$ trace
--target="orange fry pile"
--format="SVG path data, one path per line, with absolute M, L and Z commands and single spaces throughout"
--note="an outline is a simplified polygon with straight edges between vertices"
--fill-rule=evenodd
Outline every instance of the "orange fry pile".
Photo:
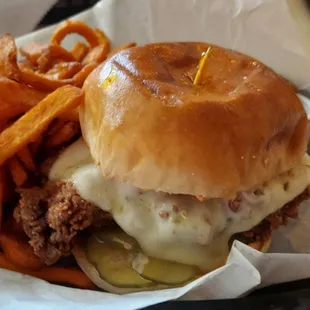
M 31 247 L 22 234 L 2 232 L 0 235 L 0 245 L 3 251 L 0 255 L 0 267 L 13 271 L 36 277 L 48 281 L 60 284 L 70 284 L 76 287 L 90 289 L 95 289 L 96 287 L 91 281 L 81 270 L 74 268 L 68 268 L 53 266 L 49 267 L 43 266 L 39 259 L 34 255 Z
M 47 155 L 71 142 L 80 135 L 80 127 L 78 119 L 78 106 L 84 101 L 84 95 L 81 88 L 86 78 L 97 66 L 119 50 L 131 47 L 136 44 L 131 43 L 111 52 L 111 44 L 105 33 L 98 29 L 92 28 L 82 22 L 68 20 L 61 24 L 55 31 L 48 44 L 44 44 L 33 42 L 20 48 L 20 57 L 13 37 L 9 34 L 0 35 L 0 267 L 19 272 L 46 280 L 54 283 L 67 284 L 82 288 L 95 288 L 93 284 L 81 270 L 72 268 L 66 268 L 55 266 L 44 266 L 35 255 L 22 228 L 13 218 L 14 205 L 10 203 L 16 187 L 25 186 L 31 181 L 31 175 L 40 174 L 38 164 L 38 155 L 43 154 Z M 87 43 L 77 42 L 72 49 L 68 50 L 61 45 L 66 36 L 74 33 L 82 36 Z

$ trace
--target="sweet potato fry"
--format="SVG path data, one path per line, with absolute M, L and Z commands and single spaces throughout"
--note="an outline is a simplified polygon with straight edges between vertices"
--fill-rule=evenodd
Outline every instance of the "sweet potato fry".
M 110 52 L 111 44 L 110 40 L 103 31 L 97 28 L 96 27 L 95 32 L 96 34 L 99 39 L 99 44 L 103 44 L 107 46 L 107 47 Z
M 37 66 L 36 64 L 32 64 L 28 59 L 24 58 L 19 60 L 18 59 L 18 64 L 22 64 L 23 66 L 28 68 L 29 69 L 34 71 L 37 70 Z
M 0 118 L 1 124 L 4 124 L 9 120 L 18 116 L 22 114 L 27 110 L 27 106 L 21 103 L 19 103 L 15 105 L 13 105 L 10 103 L 1 99 L 0 100 Z
M 6 232 L 2 232 L 0 235 L 0 245 L 3 251 L 6 258 L 12 263 L 16 266 L 22 268 L 32 270 L 40 270 L 43 266 L 41 262 L 37 256 L 33 252 L 33 250 L 26 239 L 19 235 Z
M 14 118 L 28 111 L 43 99 L 47 96 L 48 92 L 38 90 L 28 86 L 0 76 L 0 126 L 3 122 L 6 123 L 10 119 Z M 72 110 L 60 116 L 68 120 L 78 120 L 78 114 L 76 110 Z M 81 63 L 79 66 L 82 67 Z M 1 125 L 0 130 L 1 132 Z
M 0 119 L 0 132 L 1 132 L 9 126 L 7 121 L 5 120 Z M 0 102 L 0 107 L 1 105 L 1 100 Z
M 73 55 L 68 51 L 64 48 L 59 45 L 50 45 L 44 49 L 39 57 L 37 61 L 38 65 L 38 68 L 41 73 L 44 73 L 53 67 L 53 65 L 58 62 L 56 61 L 70 62 L 75 61 L 75 59 Z
M 20 186 L 24 184 L 28 178 L 27 172 L 25 170 L 20 162 L 16 156 L 14 156 L 8 160 L 8 166 L 14 182 L 17 185 L 15 186 Z
M 79 269 L 59 267 L 46 267 L 41 270 L 35 272 L 31 275 L 36 277 L 50 282 L 62 284 L 67 284 L 72 285 L 75 287 L 87 289 L 95 289 L 97 288 L 93 282 Z
M 90 63 L 86 65 L 85 65 L 82 70 L 79 71 L 73 78 L 74 81 L 73 85 L 77 87 L 82 87 L 85 80 L 88 76 L 98 65 L 98 63 Z
M 89 47 L 85 44 L 81 42 L 77 42 L 73 48 L 72 47 L 71 53 L 76 60 L 76 61 L 81 62 L 89 51 Z
M 32 107 L 44 98 L 49 92 L 42 91 L 17 82 L 11 80 L 5 77 L 0 77 L 0 99 L 4 100 L 14 105 L 19 103 L 26 104 Z
M 0 168 L 0 186 L 2 194 L 1 195 L 1 201 L 5 203 L 10 201 L 10 200 L 15 193 L 15 185 L 13 181 L 9 170 L 7 165 L 2 165 Z
M 5 258 L 4 254 L 0 252 L 0 268 L 6 269 L 9 270 L 16 271 L 16 267 L 10 262 Z
M 71 78 L 83 68 L 83 65 L 80 63 L 76 61 L 72 62 L 65 62 L 59 63 L 54 65 L 53 68 L 48 71 L 47 74 L 51 76 L 55 79 L 66 79 Z
M 12 216 L 4 222 L 2 226 L 3 227 L 3 231 L 6 231 L 15 234 L 24 234 L 24 231 L 22 226 L 22 222 L 17 222 L 13 216 Z
M 47 48 L 48 46 L 47 44 L 43 44 L 36 42 L 32 42 L 20 48 L 20 52 L 22 56 L 23 56 L 30 62 L 34 65 L 37 65 L 38 58 L 39 58 L 43 51 L 43 50 Z
M 7 34 L 0 37 L 0 75 L 12 79 L 21 81 L 30 86 L 41 89 L 46 90 L 54 90 L 65 85 L 72 84 L 70 85 L 80 84 L 80 79 L 78 75 L 76 84 L 76 79 L 55 80 L 47 76 L 37 73 L 32 70 L 26 65 L 22 63 L 17 64 L 16 53 L 16 46 L 13 37 Z M 90 68 L 86 68 L 86 72 L 84 69 L 84 76 L 87 71 Z
M 3 216 L 3 206 L 5 190 L 5 174 L 4 167 L 0 167 L 0 231 L 1 231 Z
M 16 61 L 17 61 L 17 51 L 14 38 L 9 34 L 5 34 L 1 36 L 0 37 L 0 75 L 15 80 L 19 81 L 19 72 Z
M 86 64 L 88 64 L 94 62 L 98 63 L 98 64 L 102 62 L 107 58 L 109 51 L 109 46 L 105 44 L 101 44 L 93 48 L 86 56 L 83 62 Z
M 9 261 L 4 255 L 0 253 L 0 268 L 2 268 L 31 276 L 36 277 L 49 282 L 60 284 L 68 284 L 79 288 L 88 289 L 96 289 L 96 287 L 86 275 L 82 271 L 78 269 L 58 267 L 44 267 L 41 269 L 36 271 L 28 270 L 23 269 L 16 266 Z
M 75 33 L 80 35 L 84 37 L 92 48 L 100 44 L 100 39 L 95 30 L 90 27 L 86 24 L 80 21 L 66 20 L 68 21 L 63 22 L 55 31 L 51 39 L 51 44 L 60 45 L 63 40 L 67 35 Z
M 45 135 L 47 137 L 51 136 L 53 135 L 63 127 L 67 122 L 66 120 L 60 119 L 55 119 L 50 125 Z
M 35 72 L 26 67 L 21 64 L 19 64 L 20 73 L 21 79 L 24 83 L 38 89 L 44 89 L 42 90 L 52 91 L 68 84 L 72 84 L 73 81 L 61 80 L 53 79 L 53 78 L 46 75 Z
M 46 148 L 54 148 L 58 146 L 62 145 L 69 141 L 75 136 L 78 134 L 79 130 L 79 123 L 75 122 L 68 122 L 59 129 L 52 135 L 47 139 L 45 144 Z
M 16 57 L 16 46 L 13 38 L 9 35 L 5 35 L 0 38 L 0 75 L 13 79 L 21 81 L 26 84 L 39 89 L 52 91 L 65 85 L 75 85 L 81 87 L 85 79 L 88 75 L 96 66 L 96 64 L 91 63 L 87 65 L 79 72 L 72 78 L 69 79 L 57 80 L 50 77 L 36 72 L 32 70 L 26 65 L 22 63 L 17 64 Z M 72 57 L 71 53 L 69 53 Z
M 110 57 L 115 54 L 125 49 L 132 48 L 130 47 L 135 47 L 137 44 L 134 42 L 130 42 L 132 43 L 128 43 L 117 48 L 111 51 L 109 55 L 107 56 Z
M 78 87 L 82 86 L 86 78 L 98 64 L 96 63 L 90 63 L 82 68 L 73 78 L 67 79 L 57 80 L 52 78 L 47 75 L 41 74 L 28 69 L 20 65 L 20 77 L 23 82 L 36 88 L 52 91 L 65 85 L 73 85 Z
M 29 144 L 30 150 L 33 157 L 35 157 L 37 154 L 42 143 L 42 141 L 44 137 L 42 134 L 37 140 Z
M 61 116 L 60 114 L 60 118 L 66 120 L 74 121 L 78 122 L 79 120 L 78 108 L 74 109 L 73 110 L 64 112 Z
M 17 156 L 19 159 L 23 164 L 25 168 L 29 171 L 34 172 L 36 169 L 32 156 L 32 155 L 28 146 L 24 146 L 18 153 L 17 151 Z
M 27 111 L 34 106 L 44 98 L 47 94 L 47 92 L 40 91 L 25 85 L 19 83 L 9 79 L 5 77 L 0 77 L 0 120 L 8 120 L 16 117 Z
M 52 120 L 58 117 L 63 113 L 76 108 L 83 101 L 83 91 L 75 87 L 67 85 L 58 89 L 46 97 L 37 105 L 20 118 L 13 124 L 4 131 L 0 133 L 0 166 L 8 159 L 25 146 L 30 143 L 37 140 L 48 126 Z

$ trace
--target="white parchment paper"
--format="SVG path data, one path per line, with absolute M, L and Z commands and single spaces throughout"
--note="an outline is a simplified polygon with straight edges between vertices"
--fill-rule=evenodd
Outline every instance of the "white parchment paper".
M 48 11 L 56 2 L 58 0 L 11 0 L 7 1 L 3 0 L 4 1 L 0 1 L 0 33 L 4 33 L 8 32 L 15 36 L 19 36 L 29 32 L 33 30 Z
M 133 40 L 140 44 L 158 41 L 207 41 L 243 52 L 259 59 L 296 84 L 301 89 L 310 91 L 310 63 L 303 51 L 296 29 L 284 0 L 103 0 L 92 9 L 75 17 L 104 30 L 112 38 L 114 47 Z M 0 270 L 0 309 L 43 309 L 47 310 L 56 309 L 80 309 L 131 310 L 173 299 L 212 299 L 233 298 L 242 296 L 252 289 L 266 285 L 310 277 L 310 249 L 310 203 L 304 203 L 301 209 L 299 220 L 292 220 L 287 227 L 283 227 L 275 233 L 270 253 L 262 254 L 237 241 L 234 243 L 226 265 L 183 287 L 161 291 L 137 293 L 119 296 L 113 294 L 74 289 L 52 285 L 44 281 L 4 270 Z M 29 41 L 47 41 L 53 27 L 19 38 L 17 44 L 22 45 Z M 310 112 L 309 99 L 303 98 L 304 103 Z M 70 45 L 70 40 L 65 43 Z

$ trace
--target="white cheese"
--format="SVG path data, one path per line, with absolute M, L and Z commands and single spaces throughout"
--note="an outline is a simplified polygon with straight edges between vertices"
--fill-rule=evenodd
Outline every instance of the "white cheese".
M 87 145 L 80 139 L 62 153 L 51 169 L 49 177 L 52 180 L 70 181 L 82 197 L 106 211 L 110 212 L 119 226 L 129 235 L 136 239 L 146 254 L 155 257 L 198 266 L 206 270 L 212 269 L 224 263 L 228 253 L 228 240 L 236 233 L 249 230 L 262 221 L 265 217 L 279 209 L 303 191 L 310 182 L 310 163 L 309 156 L 305 155 L 297 166 L 290 171 L 269 181 L 264 188 L 262 196 L 256 197 L 249 194 L 245 195 L 237 212 L 232 211 L 223 199 L 211 199 L 201 202 L 194 197 L 182 195 L 170 195 L 162 192 L 148 191 L 142 191 L 133 186 L 112 180 L 104 180 L 100 168 L 93 163 Z

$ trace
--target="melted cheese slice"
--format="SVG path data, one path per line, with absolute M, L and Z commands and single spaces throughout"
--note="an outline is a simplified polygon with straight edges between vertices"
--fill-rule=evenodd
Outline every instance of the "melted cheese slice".
M 289 172 L 279 176 L 270 181 L 263 189 L 264 194 L 258 197 L 250 193 L 244 194 L 239 210 L 235 212 L 228 207 L 227 202 L 221 199 L 211 199 L 201 202 L 194 197 L 183 195 L 171 195 L 162 192 L 148 191 L 144 192 L 133 186 L 112 180 L 104 180 L 100 168 L 93 163 L 87 147 L 83 140 L 79 140 L 64 151 L 52 167 L 49 176 L 50 180 L 59 180 L 72 182 L 78 193 L 86 200 L 91 202 L 102 209 L 111 213 L 119 226 L 129 235 L 135 238 L 147 255 L 178 262 L 198 266 L 204 270 L 210 270 L 224 264 L 229 251 L 228 242 L 233 234 L 249 230 L 262 221 L 265 217 L 279 209 L 302 192 L 310 182 L 310 163 L 309 156 L 305 155 L 299 164 Z

